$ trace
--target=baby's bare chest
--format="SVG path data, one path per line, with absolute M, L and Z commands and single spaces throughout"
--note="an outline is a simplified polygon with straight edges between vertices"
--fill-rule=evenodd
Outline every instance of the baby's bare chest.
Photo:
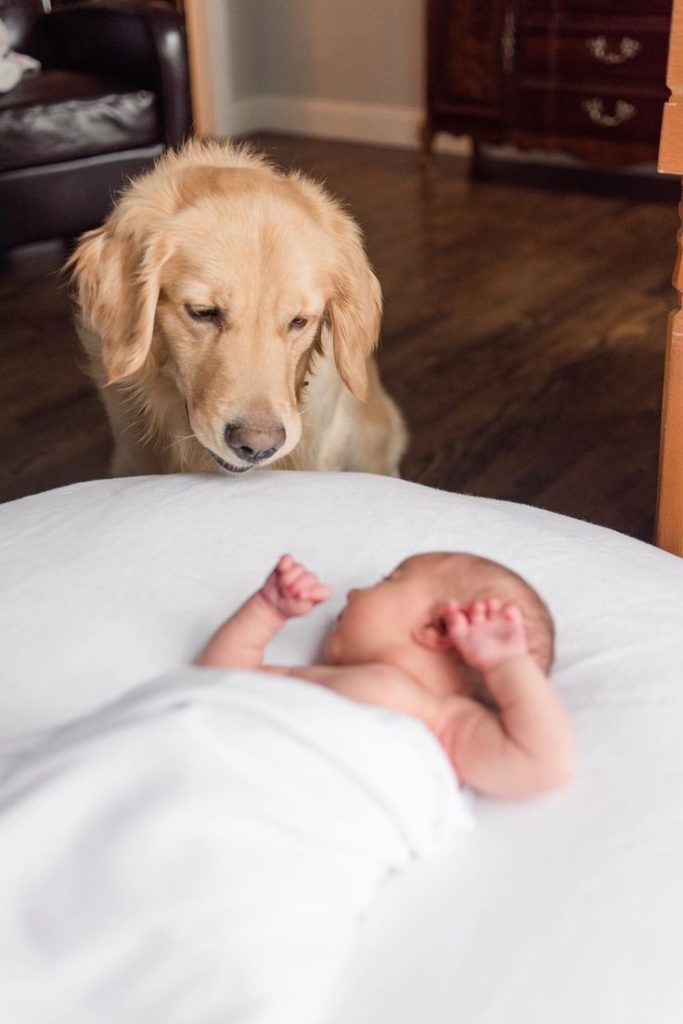
M 387 665 L 369 664 L 346 666 L 315 664 L 308 666 L 297 666 L 289 669 L 289 674 L 313 682 L 328 686 L 341 685 L 366 686 L 371 687 L 381 684 L 389 684 L 393 678 L 400 674 Z
M 396 667 L 380 663 L 372 663 L 351 666 L 319 665 L 286 668 L 286 674 L 320 685 L 358 703 L 382 707 L 420 719 L 432 728 L 439 716 L 442 699 L 427 689 L 415 679 Z
M 382 704 L 393 688 L 401 685 L 405 686 L 406 678 L 404 673 L 387 665 L 370 663 L 350 666 L 324 665 L 296 666 L 281 670 L 290 676 L 318 684 L 342 694 L 352 699 L 366 702 Z

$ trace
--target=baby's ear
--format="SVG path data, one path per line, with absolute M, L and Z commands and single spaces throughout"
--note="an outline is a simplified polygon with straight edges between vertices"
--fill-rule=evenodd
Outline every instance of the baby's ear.
M 417 626 L 412 633 L 412 637 L 419 645 L 431 650 L 445 650 L 452 647 L 444 617 L 440 614 L 435 614 Z

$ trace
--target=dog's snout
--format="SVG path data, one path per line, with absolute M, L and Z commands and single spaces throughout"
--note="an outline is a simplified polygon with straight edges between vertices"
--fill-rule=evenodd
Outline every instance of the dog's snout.
M 281 423 L 269 422 L 265 423 L 259 422 L 255 423 L 235 421 L 226 425 L 225 432 L 226 443 L 233 453 L 242 460 L 251 464 L 256 464 L 264 461 L 274 455 L 284 444 L 286 436 L 285 430 Z

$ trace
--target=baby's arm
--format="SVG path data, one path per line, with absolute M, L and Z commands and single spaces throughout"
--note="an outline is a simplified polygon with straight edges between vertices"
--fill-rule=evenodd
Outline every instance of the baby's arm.
M 198 658 L 196 663 L 202 666 L 261 668 L 264 649 L 289 618 L 308 614 L 315 605 L 327 599 L 330 593 L 329 588 L 319 583 L 316 576 L 294 561 L 291 556 L 285 555 L 279 561 L 261 588 L 246 601 L 214 634 Z
M 559 786 L 573 774 L 576 757 L 574 739 L 568 715 L 545 674 L 529 654 L 521 611 L 514 605 L 503 605 L 494 599 L 484 602 L 475 602 L 466 612 L 451 602 L 446 613 L 446 622 L 451 641 L 466 662 L 480 671 L 500 710 L 496 712 L 476 702 L 457 699 L 444 705 L 437 732 L 462 781 L 491 796 L 510 798 L 530 796 Z

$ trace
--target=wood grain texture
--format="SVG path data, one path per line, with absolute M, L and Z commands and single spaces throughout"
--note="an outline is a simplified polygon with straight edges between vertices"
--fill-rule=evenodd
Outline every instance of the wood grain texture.
M 656 537 L 658 546 L 683 557 L 683 246 L 679 230 L 677 245 L 677 256 L 673 279 L 677 294 L 676 307 L 669 318 L 666 347 L 660 451 Z M 672 92 L 664 110 L 659 159 L 659 169 L 683 177 L 683 0 L 675 0 L 672 22 L 667 75 L 667 84 Z M 678 209 L 683 217 L 683 203 Z
M 523 149 L 528 147 L 567 153 L 604 168 L 655 161 L 663 104 L 666 98 L 665 73 L 671 0 L 630 0 L 629 4 L 602 2 L 522 2 L 515 0 L 427 0 L 427 115 L 424 137 L 427 150 L 434 133 L 441 131 L 471 135 L 475 141 L 507 142 Z M 497 87 L 482 94 L 483 78 Z
M 385 317 L 379 361 L 384 381 L 404 411 L 413 437 L 402 470 L 406 478 L 445 489 L 525 502 L 586 519 L 650 540 L 654 524 L 664 347 L 677 219 L 675 204 L 533 187 L 529 182 L 470 180 L 465 161 L 441 155 L 427 171 L 414 151 L 270 136 L 254 140 L 282 164 L 309 171 L 343 199 L 361 224 L 385 294 Z M 62 255 L 25 256 L 11 261 L 0 274 L 3 325 L 0 346 L 0 498 L 6 500 L 49 487 L 107 474 L 110 443 L 104 415 L 92 386 L 79 369 L 67 295 L 53 274 Z

